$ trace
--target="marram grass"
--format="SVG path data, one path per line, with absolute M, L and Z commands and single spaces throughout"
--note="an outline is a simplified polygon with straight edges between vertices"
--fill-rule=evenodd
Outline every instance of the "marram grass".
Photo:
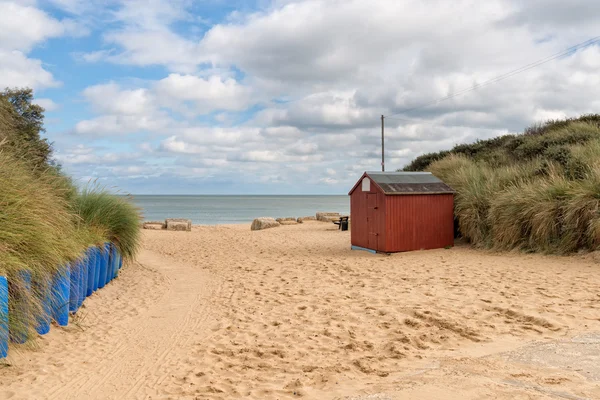
M 37 288 L 45 287 L 60 266 L 77 258 L 86 246 L 86 242 L 91 239 L 88 232 L 78 230 L 74 223 L 74 216 L 70 209 L 70 205 L 61 189 L 57 189 L 57 175 L 46 173 L 34 173 L 26 162 L 13 156 L 0 148 L 0 227 L 0 274 L 6 275 L 9 281 L 10 327 L 11 333 L 19 334 L 31 329 L 35 317 L 40 311 Z M 36 283 L 31 294 L 24 293 L 21 272 L 30 273 L 32 281 Z M 26 308 L 31 310 L 27 313 L 18 311 Z
M 96 189 L 79 191 L 70 178 L 63 174 L 52 159 L 52 146 L 42 137 L 43 127 L 43 110 L 32 103 L 33 95 L 30 89 L 8 89 L 0 93 L 0 274 L 8 277 L 9 289 L 9 327 L 12 338 L 35 338 L 35 328 L 38 317 L 42 316 L 42 299 L 47 296 L 53 279 L 57 273 L 84 256 L 88 247 L 110 241 L 115 243 L 126 259 L 133 259 L 139 247 L 139 212 L 127 199 Z
M 26 335 L 29 339 L 37 337 L 34 333 L 37 319 L 42 313 L 42 299 L 49 288 L 53 278 L 60 268 L 81 258 L 88 247 L 108 241 L 115 243 L 125 259 L 130 260 L 135 257 L 140 245 L 139 212 L 128 199 L 98 189 L 77 191 L 70 181 L 51 167 L 46 170 L 33 170 L 26 160 L 13 156 L 11 152 L 0 147 L 0 238 L 0 275 L 7 276 L 9 283 L 9 327 L 12 337 Z M 31 276 L 31 290 L 25 290 L 24 273 Z
M 560 254 L 567 254 L 582 250 L 600 250 L 600 128 L 597 121 L 575 121 L 565 124 L 557 123 L 556 128 L 536 130 L 525 135 L 512 136 L 502 142 L 501 146 L 485 148 L 485 142 L 479 142 L 470 155 L 466 155 L 464 150 L 468 145 L 460 147 L 462 153 L 444 153 L 444 157 L 428 156 L 426 160 L 435 159 L 426 168 L 455 189 L 455 214 L 461 235 L 476 246 L 504 250 L 518 249 L 526 251 Z
M 115 195 L 98 186 L 90 185 L 84 189 L 73 201 L 73 211 L 79 216 L 82 223 L 90 230 L 101 233 L 107 240 L 112 242 L 116 245 L 124 259 L 130 260 L 134 258 L 140 246 L 140 229 L 141 217 L 140 210 L 134 205 L 129 197 Z

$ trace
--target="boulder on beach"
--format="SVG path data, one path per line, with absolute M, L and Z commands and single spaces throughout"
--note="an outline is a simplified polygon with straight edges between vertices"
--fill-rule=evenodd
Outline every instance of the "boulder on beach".
M 251 230 L 261 230 L 280 226 L 280 223 L 278 222 L 273 218 L 268 217 L 264 217 L 262 218 L 258 218 L 253 221 L 251 226 Z
M 316 217 L 314 216 L 307 216 L 303 217 L 299 217 L 297 220 L 298 223 L 303 223 L 305 221 L 315 221 L 316 219 Z
M 160 221 L 147 221 L 142 224 L 142 229 L 159 230 L 166 229 L 166 225 L 164 222 Z
M 192 223 L 191 219 L 171 218 L 165 220 L 166 229 L 168 230 L 175 231 L 191 231 Z M 184 226 L 184 228 L 181 227 Z
M 277 218 L 276 221 L 282 225 L 294 225 L 298 223 L 295 217 L 288 217 L 286 218 Z
M 169 221 L 171 222 L 167 223 L 167 230 L 170 231 L 188 231 L 188 227 L 187 223 L 183 222 L 179 222 Z
M 326 222 L 330 222 L 338 220 L 341 216 L 340 213 L 334 212 L 317 212 L 316 215 L 316 219 L 319 221 Z

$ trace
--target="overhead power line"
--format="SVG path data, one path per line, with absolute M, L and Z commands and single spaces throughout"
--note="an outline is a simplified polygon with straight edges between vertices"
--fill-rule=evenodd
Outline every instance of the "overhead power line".
M 456 97 L 461 95 L 498 82 L 552 61 L 570 54 L 576 51 L 590 46 L 596 43 L 600 42 L 600 36 L 596 36 L 543 59 L 531 63 L 473 86 L 424 104 L 403 110 L 387 116 L 381 114 L 381 136 L 382 140 L 381 145 L 382 149 L 381 162 L 382 171 L 385 171 L 384 129 L 384 120 L 388 118 L 390 119 L 410 121 L 402 118 L 392 118 L 395 116 L 427 107 Z
M 590 46 L 595 43 L 600 42 L 600 35 L 570 47 L 558 53 L 552 55 L 540 60 L 531 63 L 511 71 L 470 87 L 421 105 L 403 110 L 383 117 L 386 118 L 402 114 L 424 108 L 456 97 L 461 95 L 498 82 L 552 61 L 565 56 L 576 51 Z

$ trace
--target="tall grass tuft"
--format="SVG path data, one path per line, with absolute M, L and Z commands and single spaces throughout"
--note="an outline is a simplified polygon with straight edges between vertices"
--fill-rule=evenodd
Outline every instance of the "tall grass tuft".
M 6 275 L 10 284 L 9 293 L 11 297 L 10 328 L 13 333 L 24 333 L 32 328 L 35 317 L 41 312 L 38 292 L 45 290 L 58 268 L 80 256 L 91 236 L 89 232 L 78 229 L 66 195 L 66 187 L 59 185 L 60 176 L 40 171 L 33 173 L 29 164 L 21 159 L 15 157 L 0 147 L 0 274 Z M 32 293 L 26 293 L 23 289 L 22 272 L 31 274 L 33 285 Z M 17 312 L 24 308 L 29 309 L 27 313 Z
M 489 223 L 492 227 L 492 247 L 504 250 L 518 248 L 523 250 L 549 252 L 557 249 L 561 231 L 560 220 L 563 202 L 565 201 L 569 187 L 569 182 L 559 175 L 533 181 L 510 185 L 495 195 L 491 202 L 489 217 Z
M 547 124 L 532 127 L 522 135 L 513 135 L 482 141 L 469 145 L 459 145 L 449 152 L 441 152 L 442 157 L 430 154 L 412 163 L 407 169 L 429 162 L 426 168 L 455 189 L 455 215 L 461 235 L 475 245 L 502 250 L 520 249 L 526 251 L 566 254 L 584 249 L 595 250 L 600 249 L 600 116 L 593 115 L 566 121 L 553 121 Z
M 81 222 L 89 229 L 99 233 L 117 246 L 124 259 L 133 259 L 140 248 L 140 225 L 142 218 L 139 210 L 128 197 L 115 195 L 100 187 L 93 185 L 89 185 L 73 200 L 73 211 L 81 218 Z
M 134 257 L 139 247 L 139 212 L 129 201 L 101 190 L 84 190 L 80 192 L 70 178 L 63 174 L 52 159 L 52 147 L 43 136 L 43 109 L 33 103 L 33 92 L 29 89 L 8 89 L 0 93 L 0 275 L 8 277 L 9 289 L 9 328 L 12 338 L 18 341 L 29 340 L 36 337 L 34 333 L 39 318 L 44 316 L 44 301 L 48 304 L 50 287 L 54 277 L 68 265 L 84 257 L 85 252 L 89 246 L 112 240 L 119 248 L 124 257 L 130 259 Z

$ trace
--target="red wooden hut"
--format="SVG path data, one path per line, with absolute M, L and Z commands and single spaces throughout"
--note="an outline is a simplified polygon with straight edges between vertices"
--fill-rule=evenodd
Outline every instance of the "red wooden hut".
M 395 252 L 441 248 L 454 245 L 454 219 L 453 214 L 454 190 L 429 172 L 365 172 L 349 193 L 351 201 L 351 243 L 353 247 L 388 253 Z

